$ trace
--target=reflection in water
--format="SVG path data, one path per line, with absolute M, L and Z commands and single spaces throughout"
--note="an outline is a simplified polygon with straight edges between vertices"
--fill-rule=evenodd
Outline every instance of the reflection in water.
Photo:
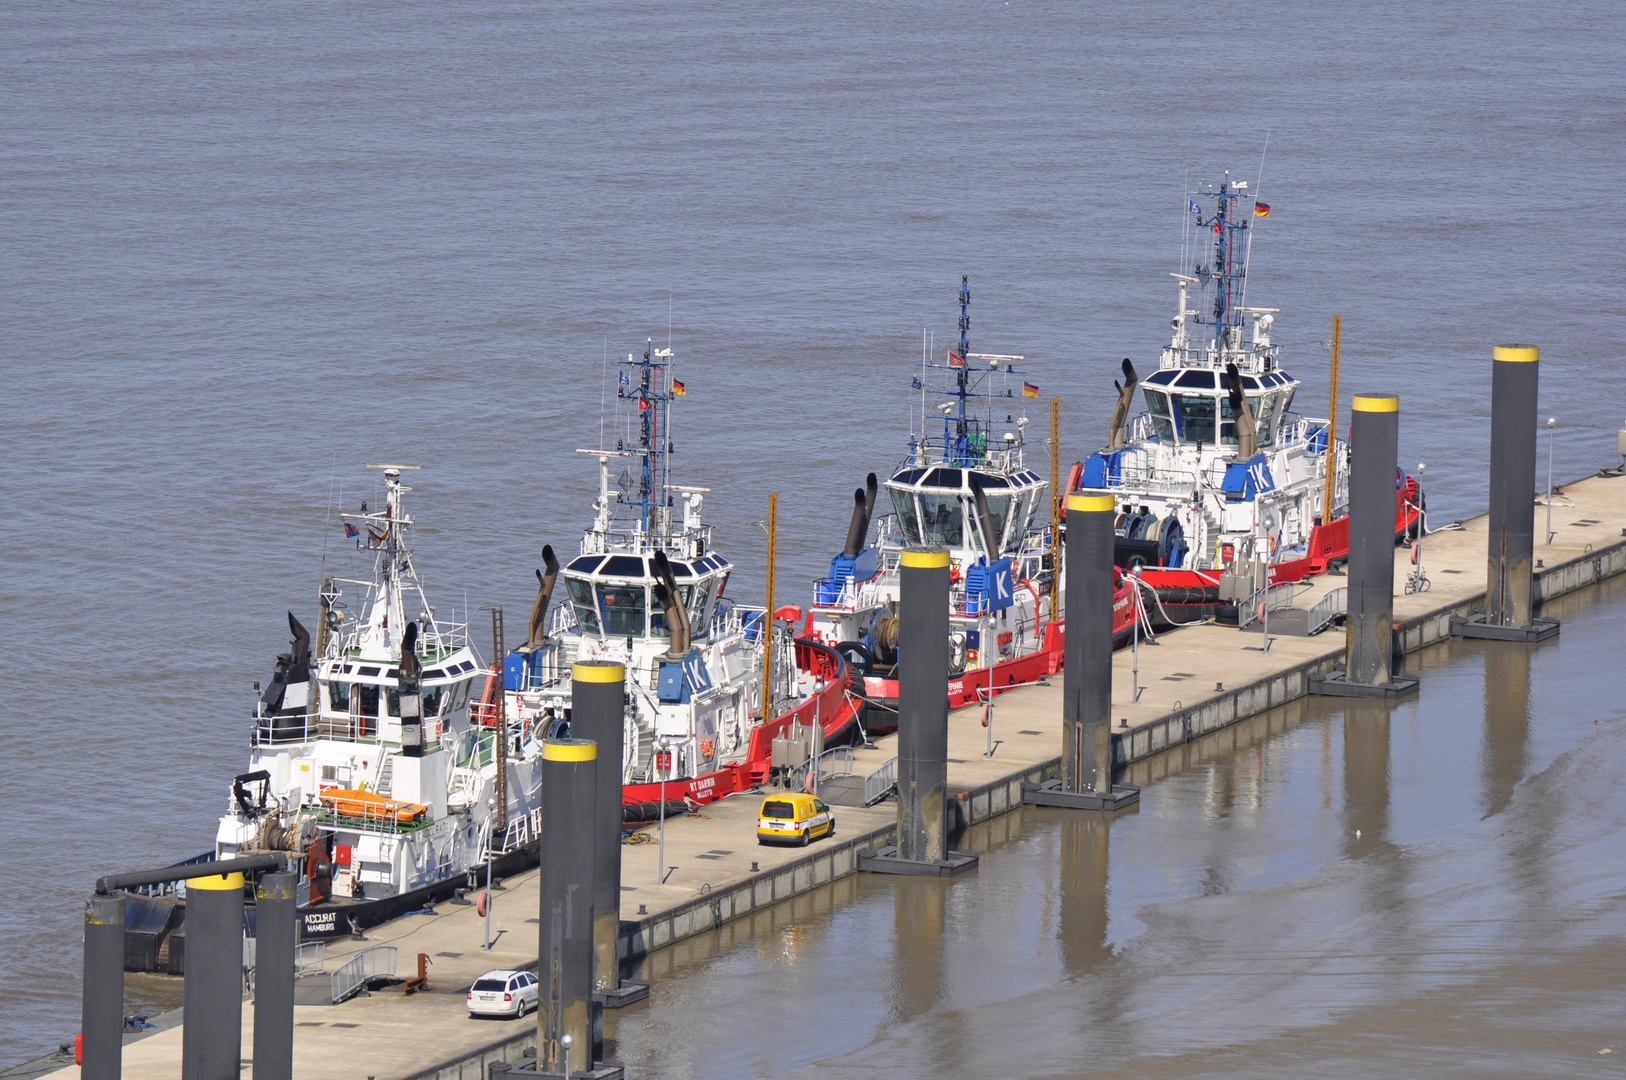
M 1094 970 L 1110 959 L 1111 951 L 1107 943 L 1108 915 L 1107 893 L 1110 816 L 1103 814 L 1069 814 L 1060 827 L 1061 886 L 1059 934 L 1064 965 L 1069 975 L 1077 975 Z
M 1381 703 L 1352 701 L 1345 709 L 1344 733 L 1345 855 L 1350 858 L 1360 858 L 1387 843 L 1390 770 L 1389 753 L 1390 731 L 1389 707 Z
M 887 1007 L 890 1022 L 899 1023 L 930 1011 L 942 997 L 942 966 L 945 890 L 949 884 L 934 878 L 898 877 L 894 901 L 895 961 L 891 967 Z
M 1485 647 L 1484 724 L 1481 746 L 1482 772 L 1482 801 L 1486 818 L 1506 809 L 1516 786 L 1524 776 L 1528 766 L 1529 746 L 1530 648 L 1516 643 L 1498 643 Z

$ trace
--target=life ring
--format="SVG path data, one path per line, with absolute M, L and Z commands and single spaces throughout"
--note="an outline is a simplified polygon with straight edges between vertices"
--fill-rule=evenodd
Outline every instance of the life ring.
M 700 746 L 702 759 L 709 760 L 713 757 L 714 743 L 712 739 L 707 738 L 702 740 Z

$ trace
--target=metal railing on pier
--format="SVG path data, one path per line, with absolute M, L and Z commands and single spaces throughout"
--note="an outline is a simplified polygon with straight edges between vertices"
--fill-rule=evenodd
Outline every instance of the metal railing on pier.
M 1348 588 L 1341 586 L 1330 591 L 1310 608 L 1308 623 L 1308 634 L 1313 636 L 1325 629 L 1347 614 L 1348 598 Z
M 330 976 L 332 1001 L 337 1004 L 347 999 L 368 986 L 373 981 L 392 977 L 396 974 L 397 950 L 395 946 L 381 945 L 364 949 L 354 954 Z
M 865 777 L 864 806 L 874 805 L 888 796 L 897 786 L 897 758 L 894 756 L 882 765 L 879 769 Z

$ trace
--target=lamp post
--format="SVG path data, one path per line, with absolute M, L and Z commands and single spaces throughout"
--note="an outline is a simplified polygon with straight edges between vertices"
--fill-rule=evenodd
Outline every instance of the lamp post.
M 570 1072 L 570 1051 L 574 1044 L 574 1037 L 568 1032 L 561 1036 L 560 1041 L 560 1045 L 563 1051 L 563 1072 L 564 1080 L 569 1080 Z
M 483 949 L 488 952 L 492 946 L 490 926 L 491 926 L 491 910 L 493 902 L 491 889 L 492 879 L 492 831 L 496 821 L 495 814 L 496 800 L 494 796 L 487 799 L 488 819 L 486 850 L 486 875 L 484 929 L 485 941 Z
M 1546 546 L 1550 546 L 1553 538 L 1552 523 L 1552 512 L 1553 490 L 1552 476 L 1553 468 L 1553 435 L 1557 418 L 1549 417 L 1546 422 L 1546 426 L 1549 437 L 1549 461 L 1548 465 L 1546 498 L 1547 510 L 1546 533 Z

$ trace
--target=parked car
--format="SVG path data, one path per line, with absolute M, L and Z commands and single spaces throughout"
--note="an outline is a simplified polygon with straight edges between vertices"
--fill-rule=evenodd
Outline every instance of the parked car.
M 799 843 L 805 847 L 812 839 L 834 834 L 835 818 L 829 807 L 816 797 L 806 794 L 783 794 L 771 796 L 765 799 L 760 810 L 757 828 L 758 844 L 781 843 Z
M 537 1006 L 539 995 L 539 980 L 529 972 L 499 969 L 485 973 L 472 984 L 467 996 L 467 1007 L 471 1017 L 488 1016 L 518 1017 Z

